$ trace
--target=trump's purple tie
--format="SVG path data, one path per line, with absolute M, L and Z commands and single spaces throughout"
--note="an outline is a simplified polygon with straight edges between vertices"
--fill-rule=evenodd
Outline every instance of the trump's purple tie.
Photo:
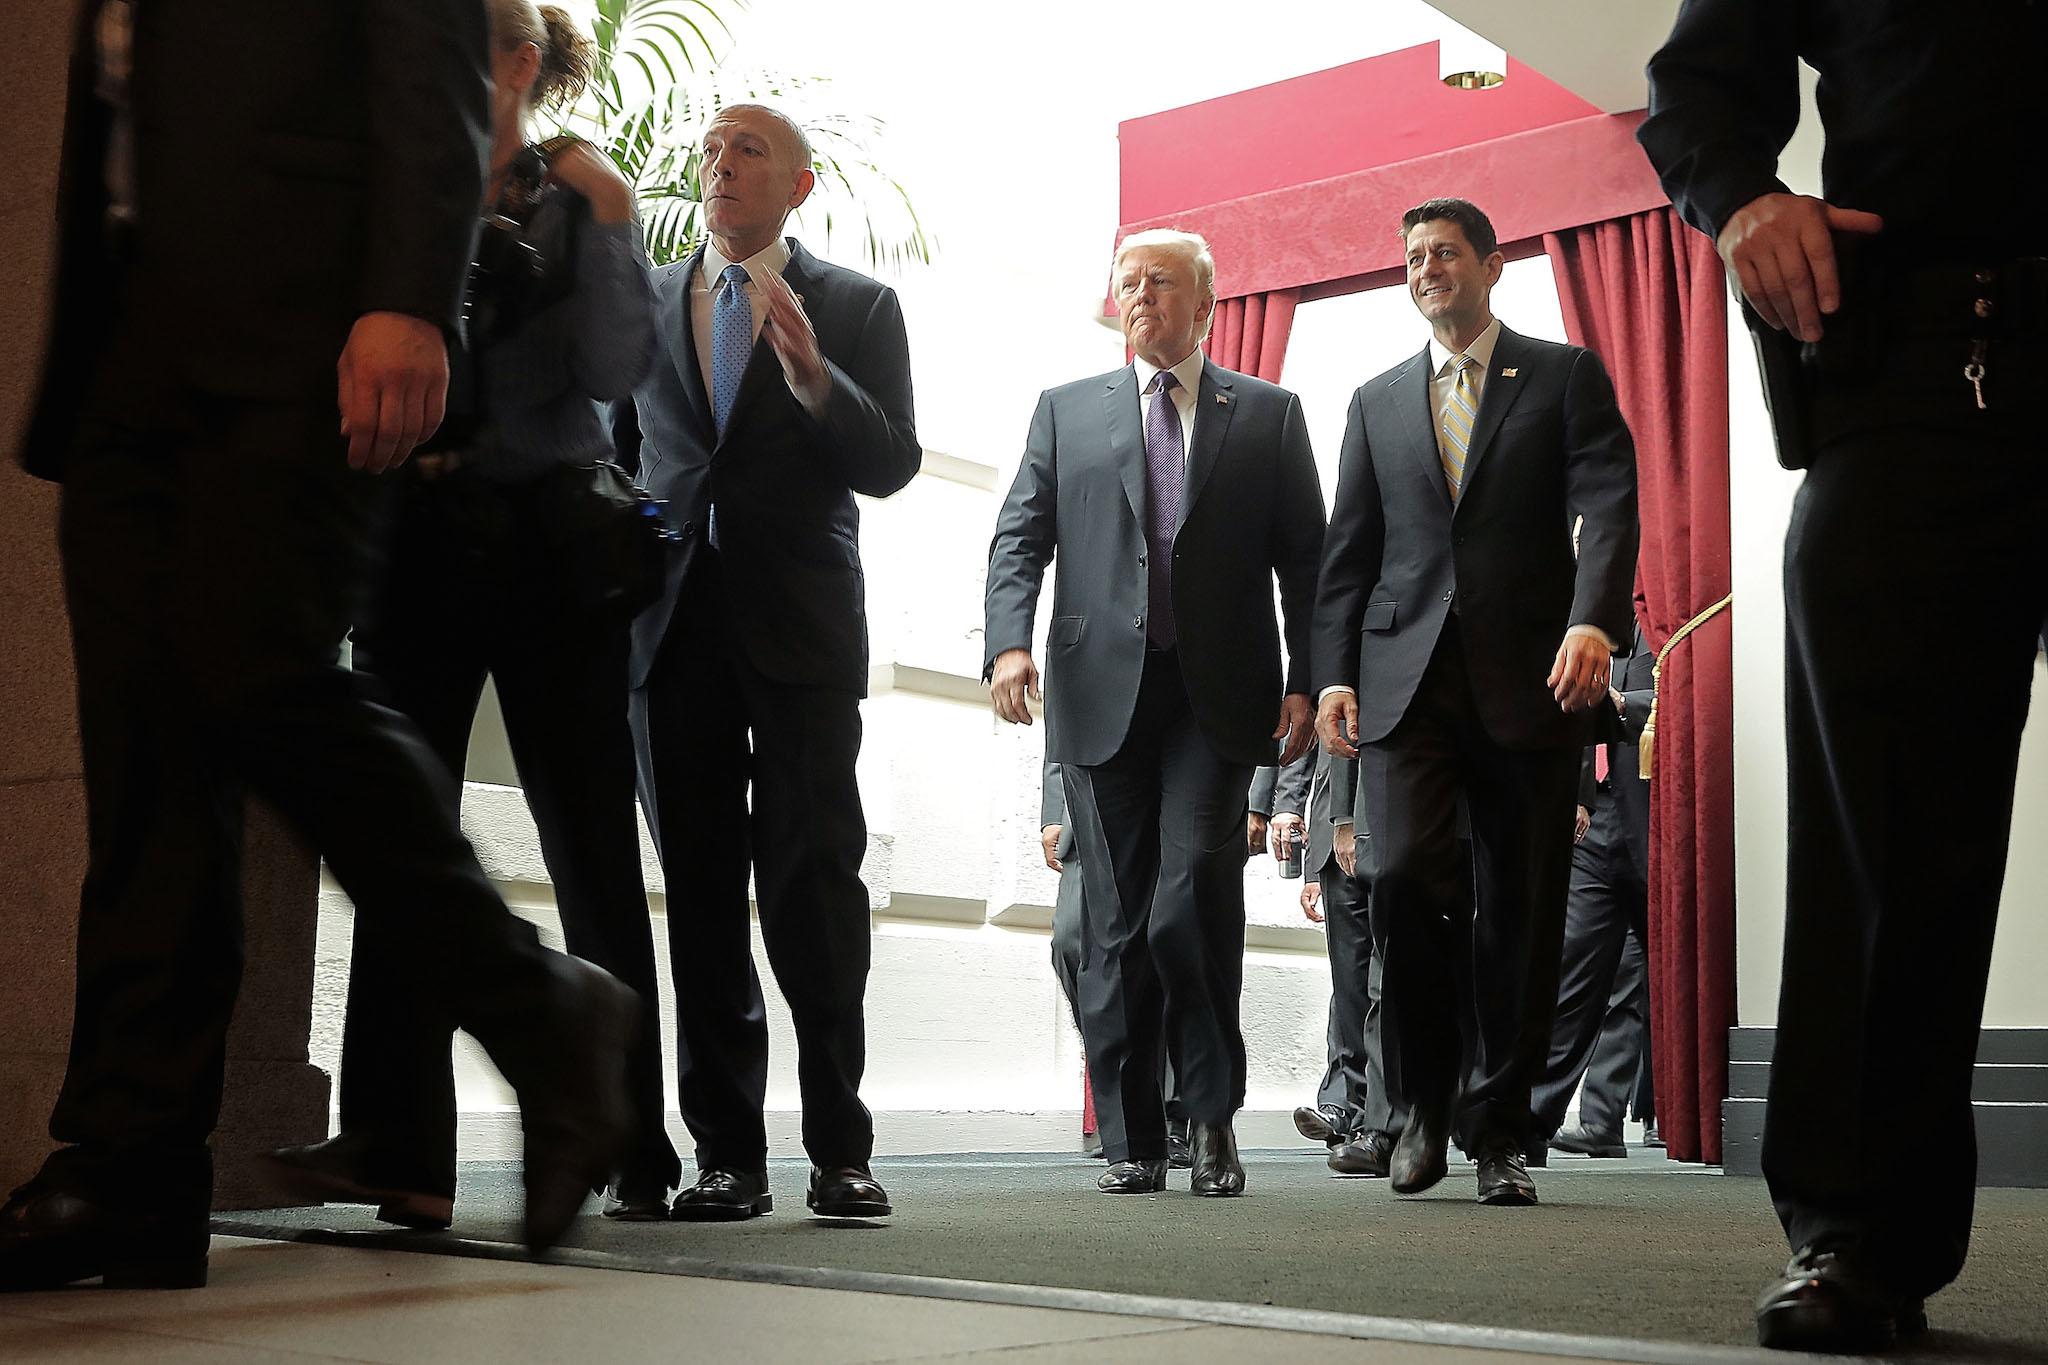
M 1171 394 L 1180 384 L 1171 371 L 1159 371 L 1145 390 L 1153 398 L 1144 425 L 1147 471 L 1148 641 L 1158 649 L 1172 648 L 1177 638 L 1171 600 L 1171 552 L 1181 508 L 1184 474 L 1184 446 L 1180 417 Z

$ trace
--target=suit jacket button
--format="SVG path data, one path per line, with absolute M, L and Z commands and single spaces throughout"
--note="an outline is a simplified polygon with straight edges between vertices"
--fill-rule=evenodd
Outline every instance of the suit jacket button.
M 694 534 L 694 521 L 685 521 L 681 528 L 681 532 L 685 535 L 689 535 Z
M 1447 591 L 1443 596 L 1443 600 L 1448 603 L 1453 601 L 1455 595 L 1454 591 Z
M 1145 567 L 1147 564 L 1147 558 L 1145 555 L 1141 554 L 1138 559 L 1138 563 L 1140 567 Z
M 1134 617 L 1133 623 L 1134 627 L 1141 629 L 1143 628 L 1143 617 Z

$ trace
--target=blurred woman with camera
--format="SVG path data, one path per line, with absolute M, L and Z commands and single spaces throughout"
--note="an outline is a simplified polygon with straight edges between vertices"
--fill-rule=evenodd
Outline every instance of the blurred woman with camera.
M 559 9 L 525 0 L 488 0 L 493 45 L 492 170 L 468 301 L 465 353 L 453 359 L 448 419 L 398 489 L 383 590 L 356 636 L 355 667 L 374 676 L 442 759 L 448 804 L 459 806 L 469 737 L 487 675 L 493 680 L 570 951 L 605 968 L 639 992 L 647 1008 L 625 1066 L 635 1114 L 635 1144 L 622 1155 L 604 1210 L 614 1218 L 662 1219 L 681 1167 L 666 1132 L 654 958 L 634 802 L 634 757 L 627 716 L 629 602 L 621 604 L 585 535 L 593 467 L 614 459 L 606 402 L 629 395 L 655 356 L 654 310 L 629 185 L 602 153 L 571 137 L 532 146 L 526 133 L 535 111 L 566 108 L 587 83 L 593 46 Z M 324 1176 L 333 1201 L 376 1203 L 387 1222 L 443 1228 L 453 1214 L 456 1110 L 448 1020 L 419 1016 L 413 1002 L 434 999 L 433 983 L 403 990 L 411 956 L 405 937 L 359 920 L 355 932 L 341 1072 L 341 1136 L 279 1156 L 300 1173 Z M 437 1152 L 430 1170 L 393 1158 L 399 1153 Z

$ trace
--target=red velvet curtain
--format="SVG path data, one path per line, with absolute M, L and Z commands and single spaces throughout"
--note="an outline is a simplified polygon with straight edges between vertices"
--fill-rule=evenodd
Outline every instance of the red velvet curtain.
M 1716 604 L 1731 589 L 1726 285 L 1714 246 L 1666 207 L 1542 237 L 1555 272 L 1567 335 L 1599 353 L 1612 375 L 1637 447 L 1642 540 L 1636 604 L 1650 644 L 1660 649 L 1686 621 Z M 1673 1159 L 1721 1161 L 1721 1103 L 1726 1094 L 1728 1029 L 1733 1022 L 1735 933 L 1731 631 L 1725 611 L 1680 642 L 1662 668 L 1654 747 L 1649 904 L 1652 1035 L 1658 1122 Z
M 1293 288 L 1218 300 L 1206 347 L 1209 357 L 1223 367 L 1275 383 L 1279 381 L 1293 318 L 1302 291 Z

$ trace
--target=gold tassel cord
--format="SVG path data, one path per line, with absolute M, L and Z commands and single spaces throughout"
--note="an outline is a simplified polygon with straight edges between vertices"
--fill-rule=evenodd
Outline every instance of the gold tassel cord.
M 1656 721 L 1662 695 L 1661 680 L 1665 662 L 1675 647 L 1701 625 L 1731 607 L 1732 592 L 1692 618 L 1674 633 L 1659 652 L 1653 666 L 1653 698 L 1650 712 L 1638 741 L 1639 777 L 1648 781 L 1653 775 Z

